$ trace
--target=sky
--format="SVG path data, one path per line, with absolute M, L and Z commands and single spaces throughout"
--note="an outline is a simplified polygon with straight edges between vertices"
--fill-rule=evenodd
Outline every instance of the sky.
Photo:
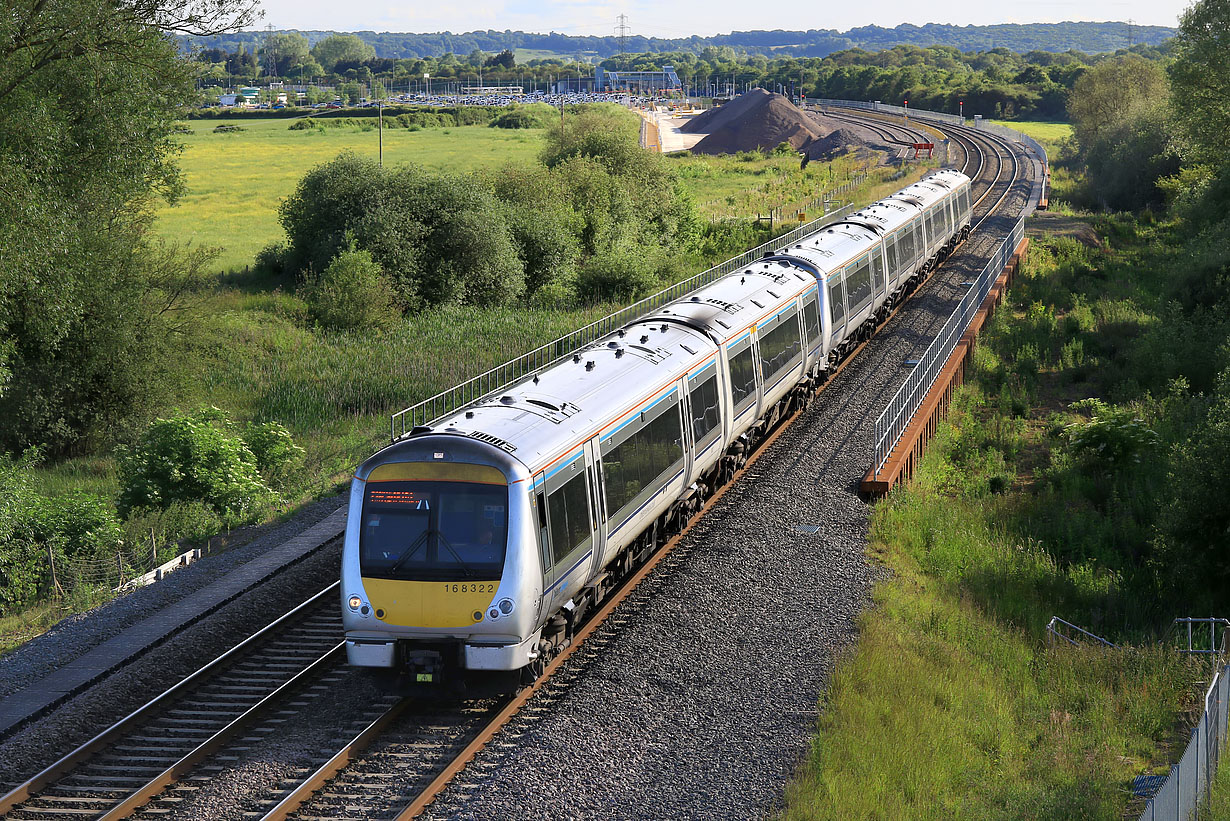
M 1140 24 L 1175 26 L 1188 0 L 1015 0 L 1011 3 L 962 0 L 942 4 L 922 3 L 915 0 L 880 0 L 872 6 L 865 3 L 818 3 L 813 0 L 778 0 L 770 4 L 749 4 L 741 0 L 591 0 L 471 0 L 463 3 L 381 0 L 352 0 L 343 4 L 327 0 L 261 0 L 266 15 L 260 26 L 271 25 L 276 29 L 413 32 L 466 31 L 491 29 L 601 36 L 614 34 L 617 15 L 627 14 L 630 33 L 653 37 L 674 38 L 695 35 L 708 36 L 738 30 L 779 29 L 846 29 L 871 24 L 890 27 L 903 23 L 923 24 L 927 22 L 982 25 L 998 23 L 1129 20 Z

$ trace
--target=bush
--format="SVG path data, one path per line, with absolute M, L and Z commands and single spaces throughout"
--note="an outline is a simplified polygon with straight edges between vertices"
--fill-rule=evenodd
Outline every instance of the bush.
M 660 283 L 651 260 L 640 249 L 620 248 L 608 253 L 592 257 L 583 264 L 578 276 L 577 289 L 582 298 L 596 301 L 613 300 L 633 300 L 649 293 Z
M 254 269 L 276 276 L 282 275 L 286 270 L 286 264 L 289 251 L 285 243 L 279 242 L 267 245 L 256 254 L 254 262 Z
M 1087 410 L 1092 414 L 1089 422 L 1077 422 L 1067 426 L 1066 431 L 1070 450 L 1073 455 L 1095 466 L 1111 470 L 1132 463 L 1139 463 L 1143 453 L 1157 445 L 1159 436 L 1151 429 L 1130 409 L 1113 407 L 1095 398 L 1073 403 L 1070 407 L 1074 410 Z
M 204 502 L 228 520 L 237 521 L 251 515 L 275 497 L 256 455 L 225 414 L 216 408 L 205 408 L 192 415 L 180 414 L 155 420 L 131 449 L 118 449 L 121 489 L 118 508 L 123 516 L 137 508 L 166 509 L 176 503 Z M 268 471 L 280 471 L 286 459 L 295 458 L 297 450 L 283 431 L 259 430 L 252 437 L 262 451 Z
M 508 129 L 523 129 L 542 128 L 544 125 L 541 119 L 532 112 L 521 109 L 513 109 L 499 115 L 490 123 L 490 127 Z
M 233 133 L 247 131 L 244 127 L 234 124 L 223 123 L 216 126 L 213 130 L 214 133 Z
M 349 247 L 338 254 L 322 274 L 312 280 L 306 288 L 304 295 L 313 318 L 323 326 L 341 330 L 386 329 L 393 326 L 400 318 L 391 287 L 368 250 L 356 250 L 352 239 Z
M 288 130 L 294 131 L 315 129 L 320 127 L 317 120 L 309 117 L 296 120 L 289 125 Z

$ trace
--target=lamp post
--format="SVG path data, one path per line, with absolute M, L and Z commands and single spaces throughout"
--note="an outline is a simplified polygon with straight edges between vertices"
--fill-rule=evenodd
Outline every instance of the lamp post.
M 383 124 L 382 117 L 384 104 L 383 99 L 377 103 L 378 107 L 378 119 L 379 123 L 378 132 L 378 164 L 382 169 L 383 163 L 383 153 L 382 140 Z
M 430 97 L 430 73 L 424 73 L 423 76 L 425 84 L 426 90 L 426 96 Z

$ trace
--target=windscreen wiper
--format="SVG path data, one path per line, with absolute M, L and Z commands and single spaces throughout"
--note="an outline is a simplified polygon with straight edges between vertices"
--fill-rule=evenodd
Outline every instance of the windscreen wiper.
M 464 561 L 443 534 L 437 531 L 436 533 L 438 541 L 445 546 L 452 555 L 458 564 L 465 572 L 468 578 L 476 578 L 478 575 L 473 568 Z
M 402 553 L 391 567 L 385 572 L 393 573 L 400 569 L 404 563 L 410 559 L 415 554 L 419 547 L 427 545 L 427 539 L 432 531 L 428 528 Z

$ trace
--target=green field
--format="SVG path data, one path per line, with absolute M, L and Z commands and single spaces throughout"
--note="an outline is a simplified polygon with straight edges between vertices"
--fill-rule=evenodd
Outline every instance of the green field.
M 1053 147 L 1057 147 L 1060 142 L 1073 136 L 1071 123 L 1057 122 L 1029 121 L 991 121 L 995 124 L 1014 129 L 1036 139 L 1050 151 Z
M 297 131 L 288 130 L 291 119 L 250 119 L 233 121 L 245 128 L 244 132 L 215 134 L 213 130 L 222 120 L 189 121 L 193 134 L 182 135 L 183 151 L 179 158 L 187 191 L 177 205 L 160 210 L 155 227 L 159 236 L 178 242 L 222 248 L 216 264 L 220 270 L 243 269 L 263 246 L 283 239 L 276 209 L 283 198 L 292 193 L 300 178 L 308 170 L 346 151 L 377 158 L 379 133 L 376 127 L 334 127 Z M 540 130 L 509 130 L 477 126 L 412 131 L 403 128 L 383 130 L 385 163 L 413 163 L 435 169 L 460 171 L 533 161 L 541 146 Z
M 156 233 L 167 240 L 221 248 L 215 269 L 234 272 L 249 266 L 260 249 L 284 238 L 277 211 L 281 201 L 293 192 L 304 172 L 347 151 L 376 158 L 379 136 L 375 124 L 290 131 L 291 119 L 235 119 L 244 132 L 214 133 L 214 128 L 227 119 L 189 121 L 191 132 L 180 137 L 184 149 L 178 159 L 184 177 L 185 192 L 176 205 L 160 209 L 155 225 Z M 683 185 L 688 189 L 702 214 L 712 219 L 742 219 L 767 213 L 776 207 L 788 212 L 844 182 L 859 164 L 844 157 L 829 163 L 813 163 L 801 172 L 796 158 L 746 154 L 738 157 L 682 156 L 671 158 Z M 386 128 L 383 133 L 385 163 L 410 163 L 444 171 L 464 171 L 534 162 L 542 145 L 542 130 L 508 130 L 475 125 L 417 130 Z

